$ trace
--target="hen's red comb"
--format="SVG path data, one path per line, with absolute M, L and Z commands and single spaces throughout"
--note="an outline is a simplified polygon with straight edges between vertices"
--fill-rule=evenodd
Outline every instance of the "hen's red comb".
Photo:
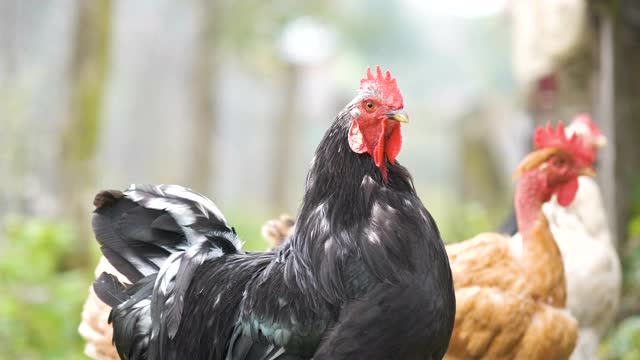
M 553 148 L 557 148 L 566 152 L 574 156 L 579 163 L 585 166 L 591 166 L 595 158 L 595 152 L 592 146 L 588 145 L 574 134 L 569 138 L 566 136 L 563 122 L 561 120 L 555 129 L 549 122 L 546 127 L 537 127 L 535 131 L 533 141 L 536 149 Z
M 403 99 L 395 79 L 391 77 L 389 70 L 383 75 L 381 68 L 377 65 L 375 77 L 371 72 L 371 68 L 368 68 L 366 77 L 361 80 L 360 85 L 360 89 L 364 89 L 369 86 L 374 86 L 384 99 L 387 105 L 393 108 L 398 109 L 403 108 Z

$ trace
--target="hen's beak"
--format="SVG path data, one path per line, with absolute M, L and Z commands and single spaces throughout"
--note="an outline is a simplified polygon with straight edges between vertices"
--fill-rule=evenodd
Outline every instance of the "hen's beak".
M 398 110 L 393 112 L 386 114 L 387 118 L 391 120 L 397 121 L 401 123 L 407 123 L 409 122 L 409 118 L 407 113 L 403 110 Z
M 593 168 L 589 167 L 584 167 L 586 168 L 583 168 L 578 171 L 578 175 L 581 176 L 594 177 L 597 175 L 595 170 Z
M 607 140 L 605 136 L 603 135 L 598 135 L 596 138 L 595 143 L 595 147 L 599 149 L 604 147 L 607 143 Z

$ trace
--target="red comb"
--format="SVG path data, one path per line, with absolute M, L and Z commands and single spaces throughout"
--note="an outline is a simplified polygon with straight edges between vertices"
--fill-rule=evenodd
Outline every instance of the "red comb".
M 372 86 L 375 87 L 385 100 L 388 106 L 397 109 L 403 108 L 403 99 L 395 79 L 391 77 L 389 70 L 383 75 L 381 68 L 377 65 L 376 70 L 376 75 L 374 76 L 371 71 L 371 68 L 368 68 L 366 78 L 363 78 L 360 83 L 360 89 L 364 89 L 368 86 Z
M 565 133 L 564 125 L 561 120 L 555 129 L 549 122 L 546 127 L 537 127 L 535 131 L 533 141 L 536 149 L 553 148 L 557 148 L 566 152 L 574 156 L 578 162 L 586 166 L 591 166 L 595 158 L 595 152 L 592 146 L 586 144 L 574 134 L 568 139 Z

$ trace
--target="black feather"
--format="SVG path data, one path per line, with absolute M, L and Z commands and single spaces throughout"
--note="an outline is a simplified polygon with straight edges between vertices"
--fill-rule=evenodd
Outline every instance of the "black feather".
M 143 243 L 134 238 L 130 239 L 122 235 L 123 231 L 125 234 L 127 230 L 122 228 L 122 218 L 127 216 L 129 212 L 136 209 L 138 205 L 128 199 L 122 198 L 96 209 L 92 220 L 92 224 L 95 236 L 101 246 L 103 254 L 115 268 L 133 283 L 145 276 L 154 273 L 158 271 L 158 266 L 150 260 L 144 254 L 151 249 Z
M 120 282 L 116 276 L 104 272 L 93 282 L 93 288 L 98 298 L 106 304 L 113 308 L 124 302 L 129 298 L 126 293 L 126 286 Z
M 179 226 L 171 216 L 167 212 L 163 212 L 161 216 L 159 216 L 155 219 L 151 225 L 152 228 L 158 230 L 162 230 L 174 233 L 181 233 L 182 231 Z
M 137 282 L 127 289 L 128 300 L 112 310 L 108 321 L 113 324 L 113 339 L 120 358 L 124 360 L 151 359 L 148 355 L 149 350 L 150 334 L 149 307 L 144 305 L 151 295 L 153 291 L 154 284 L 156 279 L 155 275 L 150 275 Z

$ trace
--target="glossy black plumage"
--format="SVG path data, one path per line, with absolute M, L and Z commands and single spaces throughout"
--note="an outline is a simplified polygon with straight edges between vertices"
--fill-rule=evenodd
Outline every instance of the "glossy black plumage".
M 107 258 L 135 284 L 123 294 L 112 294 L 125 288 L 109 281 L 95 282 L 96 294 L 106 293 L 99 286 L 108 286 L 109 301 L 127 299 L 113 309 L 114 340 L 123 359 L 311 359 L 440 359 L 446 351 L 453 326 L 455 303 L 452 279 L 447 256 L 434 221 L 417 196 L 408 171 L 399 164 L 388 164 L 388 184 L 368 154 L 355 154 L 346 141 L 351 118 L 348 106 L 337 118 L 319 145 L 308 176 L 303 202 L 292 237 L 276 252 L 248 253 L 240 250 L 235 234 L 218 211 L 206 211 L 195 197 L 176 199 L 164 203 L 163 190 L 144 185 L 146 193 L 106 195 L 110 200 L 99 204 L 94 221 L 96 235 Z

